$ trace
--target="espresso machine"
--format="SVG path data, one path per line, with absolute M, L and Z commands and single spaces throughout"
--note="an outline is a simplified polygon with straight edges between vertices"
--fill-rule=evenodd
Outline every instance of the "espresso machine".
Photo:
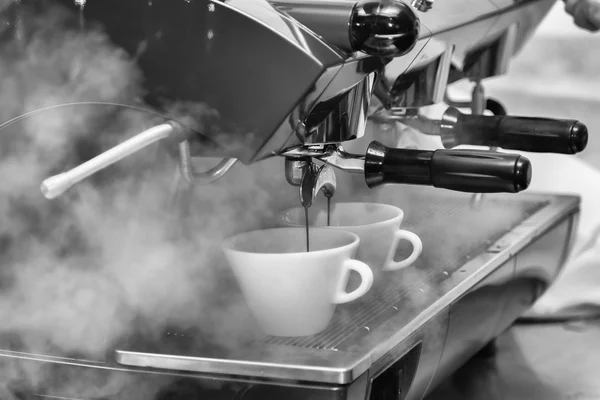
M 493 339 L 510 326 L 553 282 L 567 257 L 579 213 L 577 196 L 515 194 L 528 188 L 534 170 L 528 159 L 512 150 L 574 154 L 584 151 L 589 136 L 585 125 L 577 120 L 508 115 L 501 103 L 485 96 L 482 80 L 506 73 L 511 58 L 522 48 L 553 5 L 554 0 L 362 0 L 88 0 L 83 2 L 55 1 L 81 16 L 83 30 L 88 25 L 100 26 L 117 46 L 133 56 L 145 76 L 147 110 L 164 118 L 164 122 L 83 163 L 40 182 L 43 195 L 52 200 L 91 175 L 156 142 L 164 142 L 178 161 L 180 177 L 190 185 L 207 185 L 219 180 L 237 164 L 249 165 L 279 158 L 286 183 L 297 190 L 300 204 L 308 209 L 320 195 L 335 199 L 340 172 L 359 177 L 365 193 L 381 189 L 378 199 L 393 205 L 404 185 L 431 186 L 416 194 L 408 223 L 424 238 L 425 252 L 413 271 L 407 270 L 356 304 L 343 307 L 326 332 L 307 338 L 263 337 L 236 354 L 205 353 L 181 342 L 184 335 L 169 334 L 161 347 L 134 340 L 111 350 L 104 359 L 88 360 L 29 353 L 0 345 L 0 360 L 54 369 L 56 378 L 82 370 L 92 381 L 108 374 L 128 375 L 138 382 L 165 382 L 155 398 L 219 398 L 370 399 L 421 399 L 481 349 L 493 350 Z M 441 138 L 444 148 L 435 150 L 393 148 L 372 140 L 364 153 L 347 152 L 343 146 L 365 136 L 367 120 L 375 124 L 401 124 Z M 32 388 L 24 385 L 14 391 L 25 398 L 91 398 L 62 391 L 60 383 Z M 465 79 L 475 82 L 471 102 L 457 102 L 447 97 L 447 85 Z M 204 112 L 182 120 L 165 106 L 170 100 L 202 104 Z M 468 231 L 449 251 L 427 250 L 428 244 L 451 240 L 455 228 Z M 223 159 L 215 168 L 199 172 L 191 160 L 203 157 Z M 478 216 L 488 208 L 511 208 L 517 212 L 481 221 Z M 445 103 L 445 111 L 435 119 L 422 110 Z M 6 12 L 15 17 L 27 1 L 16 1 Z M 460 145 L 489 146 L 490 150 L 454 149 Z

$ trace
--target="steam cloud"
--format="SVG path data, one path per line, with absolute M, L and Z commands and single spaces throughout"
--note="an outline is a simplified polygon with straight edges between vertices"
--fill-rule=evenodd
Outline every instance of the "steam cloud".
M 284 170 L 277 159 L 249 168 L 234 168 L 222 181 L 194 189 L 170 209 L 175 164 L 158 145 L 129 158 L 89 179 L 53 202 L 43 198 L 38 185 L 45 178 L 75 166 L 163 120 L 149 114 L 105 106 L 53 107 L 0 129 L 0 338 L 18 351 L 55 356 L 67 356 L 102 362 L 126 338 L 160 339 L 167 328 L 193 331 L 211 345 L 231 350 L 257 332 L 220 252 L 221 239 L 240 230 L 262 227 L 271 219 L 272 209 L 282 208 L 286 199 L 294 199 L 295 192 L 268 171 Z M 15 35 L 0 46 L 0 123 L 31 111 L 60 104 L 93 101 L 142 105 L 142 76 L 126 53 L 115 47 L 101 31 L 78 30 L 77 18 L 57 6 L 40 9 L 21 8 L 20 26 L 9 29 L 0 22 L 0 36 Z M 45 367 L 16 362 L 0 370 L 0 397 L 10 398 L 10 388 L 24 382 L 31 387 L 59 386 L 61 396 L 88 397 L 119 396 L 129 399 L 149 399 L 157 387 L 138 388 L 137 394 L 125 392 L 128 379 L 122 373 L 94 385 L 82 385 L 83 378 L 48 372 Z M 1 0 L 0 11 L 10 12 L 11 0 Z M 173 105 L 174 109 L 190 109 L 190 105 Z M 195 104 L 195 111 L 210 112 Z M 179 207 L 189 201 L 189 207 Z

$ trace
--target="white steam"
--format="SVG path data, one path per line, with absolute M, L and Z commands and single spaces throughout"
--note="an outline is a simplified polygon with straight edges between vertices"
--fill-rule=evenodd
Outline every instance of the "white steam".
M 233 350 L 258 333 L 219 249 L 223 238 L 235 232 L 262 227 L 272 219 L 272 210 L 287 207 L 298 195 L 282 179 L 283 163 L 275 159 L 249 168 L 235 168 L 218 183 L 193 190 L 189 208 L 176 206 L 169 208 L 175 163 L 157 146 L 133 156 L 87 180 L 52 202 L 44 199 L 38 187 L 43 179 L 69 169 L 161 121 L 150 114 L 99 106 L 58 107 L 0 128 L 0 339 L 16 336 L 15 350 L 54 356 L 68 356 L 101 361 L 124 340 L 140 334 L 159 343 L 165 329 L 195 329 L 208 344 Z M 25 35 L 0 45 L 0 123 L 32 111 L 60 104 L 94 101 L 140 105 L 142 76 L 126 53 L 113 45 L 103 33 L 94 31 L 79 32 L 66 12 L 54 7 L 35 13 L 23 8 L 20 16 Z M 81 368 L 77 376 L 58 376 L 43 366 L 16 362 L 0 372 L 0 395 L 22 382 L 31 387 L 60 386 L 62 395 L 102 397 L 121 392 L 129 379 L 120 374 L 101 384 L 83 385 L 83 375 L 92 373 Z M 148 399 L 156 387 L 138 387 L 138 393 L 123 395 L 129 399 Z M 212 113 L 200 105 L 194 106 L 196 116 Z M 0 13 L 13 3 L 8 0 L 0 0 Z M 179 105 L 175 110 L 190 109 L 190 105 Z

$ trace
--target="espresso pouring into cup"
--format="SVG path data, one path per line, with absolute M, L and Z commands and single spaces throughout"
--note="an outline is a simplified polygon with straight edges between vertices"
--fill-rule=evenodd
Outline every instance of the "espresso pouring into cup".
M 332 318 L 337 304 L 348 303 L 361 297 L 369 291 L 373 283 L 373 273 L 368 265 L 353 258 L 359 246 L 360 238 L 355 234 L 347 231 L 315 228 L 311 228 L 311 252 L 305 252 L 305 228 L 276 228 L 239 234 L 228 239 L 223 244 L 223 250 L 237 280 L 248 305 L 257 321 L 265 333 L 275 336 L 307 336 L 316 334 L 326 329 Z M 349 293 L 345 290 L 352 270 L 361 276 L 361 284 Z
M 386 204 L 349 202 L 332 204 L 330 214 L 325 207 L 314 207 L 309 218 L 310 231 L 312 235 L 314 228 L 341 230 L 353 232 L 360 237 L 360 244 L 356 258 L 370 265 L 374 268 L 379 268 L 385 271 L 395 271 L 409 266 L 415 262 L 421 254 L 423 249 L 422 241 L 415 233 L 405 230 L 399 229 L 404 217 L 404 212 L 400 208 Z M 299 207 L 285 210 L 279 214 L 278 223 L 283 226 L 296 227 L 304 226 L 304 209 Z M 406 240 L 410 242 L 413 248 L 412 253 L 405 259 L 398 261 L 394 260 L 399 245 L 402 240 Z M 329 227 L 327 219 L 329 214 L 330 219 Z

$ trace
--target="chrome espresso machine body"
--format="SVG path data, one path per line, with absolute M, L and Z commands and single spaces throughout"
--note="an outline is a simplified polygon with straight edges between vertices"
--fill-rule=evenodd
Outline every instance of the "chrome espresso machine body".
M 114 43 L 136 57 L 149 91 L 145 101 L 165 116 L 165 123 L 72 170 L 45 180 L 41 190 L 52 199 L 89 175 L 160 139 L 170 144 L 179 158 L 181 175 L 191 184 L 207 184 L 223 176 L 236 162 L 251 164 L 281 156 L 281 171 L 290 185 L 299 187 L 299 202 L 309 208 L 319 193 L 335 197 L 338 170 L 364 177 L 364 188 L 378 188 L 378 201 L 396 204 L 398 184 L 433 186 L 414 195 L 419 211 L 407 216 L 406 223 L 423 237 L 426 250 L 414 269 L 403 271 L 357 304 L 344 309 L 324 333 L 308 338 L 263 338 L 234 355 L 205 354 L 170 334 L 160 352 L 135 341 L 115 349 L 103 359 L 90 361 L 39 354 L 29 354 L 7 347 L 0 351 L 0 361 L 35 364 L 57 371 L 55 376 L 73 376 L 70 370 L 86 370 L 91 381 L 113 373 L 134 376 L 137 381 L 170 382 L 157 398 L 200 398 L 247 399 L 269 398 L 381 400 L 386 399 L 420 399 L 513 323 L 536 300 L 557 275 L 567 255 L 579 211 L 579 199 L 571 196 L 495 194 L 474 207 L 471 198 L 482 193 L 516 193 L 528 188 L 533 170 L 528 159 L 515 153 L 496 152 L 493 148 L 575 154 L 587 145 L 587 128 L 579 121 L 509 116 L 499 102 L 486 98 L 481 81 L 505 73 L 511 58 L 520 50 L 553 5 L 555 0 L 412 0 L 272 0 L 88 0 L 84 2 L 57 1 L 83 15 L 84 22 L 101 26 Z M 389 148 L 374 140 L 363 155 L 344 151 L 344 144 L 363 137 L 368 118 L 375 124 L 399 123 L 442 138 L 444 148 L 437 151 Z M 203 104 L 209 111 L 182 122 L 164 106 L 173 100 Z M 472 102 L 458 103 L 446 97 L 447 84 L 465 79 L 475 82 Z M 31 398 L 74 397 L 56 388 L 18 388 L 18 392 Z M 437 250 L 433 244 L 453 239 L 452 225 L 473 230 L 450 250 Z M 220 157 L 224 160 L 210 171 L 195 171 L 189 160 L 194 157 Z M 510 220 L 501 215 L 484 221 L 477 216 L 499 206 L 519 209 Z M 444 103 L 448 106 L 438 119 L 422 113 L 422 109 Z M 491 150 L 462 150 L 452 148 L 461 144 L 490 146 Z

